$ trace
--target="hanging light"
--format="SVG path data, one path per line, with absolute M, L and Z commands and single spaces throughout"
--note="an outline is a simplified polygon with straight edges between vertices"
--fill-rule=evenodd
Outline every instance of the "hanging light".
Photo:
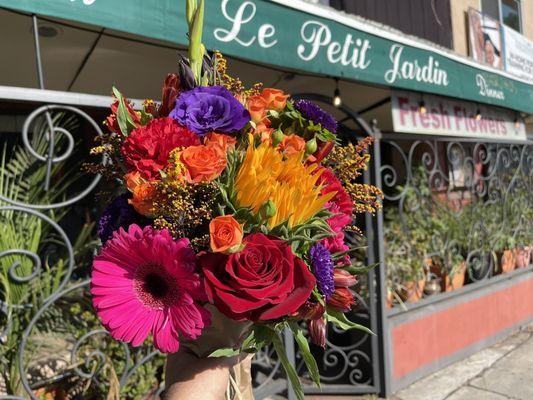
M 335 82 L 336 86 L 334 92 L 333 103 L 332 101 L 333 106 L 337 108 L 341 106 L 342 104 L 342 100 L 340 95 L 339 84 L 339 79 L 337 78 L 335 78 Z
M 479 121 L 479 119 L 480 121 L 482 117 L 481 110 L 479 108 L 476 111 L 475 120 Z
M 518 116 L 516 117 L 515 117 L 514 121 L 514 125 L 515 129 L 519 129 L 520 127 L 520 120 Z
M 426 114 L 427 112 L 427 110 L 425 102 L 422 99 L 419 103 L 419 110 L 420 114 Z

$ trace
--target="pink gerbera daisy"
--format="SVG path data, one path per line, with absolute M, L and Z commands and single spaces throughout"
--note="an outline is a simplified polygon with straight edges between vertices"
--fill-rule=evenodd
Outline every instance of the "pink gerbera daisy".
M 138 346 L 152 333 L 155 347 L 163 352 L 172 353 L 179 349 L 179 336 L 194 340 L 200 335 L 203 328 L 210 324 L 210 313 L 198 303 L 208 300 L 196 269 L 196 257 L 194 251 L 190 248 L 188 239 L 174 240 L 167 230 L 156 230 L 151 227 L 141 228 L 133 223 L 126 231 L 120 228 L 106 244 L 99 255 L 94 258 L 91 287 L 94 307 L 103 324 L 114 338 Z

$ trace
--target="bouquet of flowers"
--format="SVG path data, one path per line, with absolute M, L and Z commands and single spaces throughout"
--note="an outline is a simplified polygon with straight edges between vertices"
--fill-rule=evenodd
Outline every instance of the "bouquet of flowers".
M 99 232 L 103 245 L 93 264 L 91 291 L 94 306 L 101 321 L 114 338 L 138 346 L 151 335 L 155 347 L 165 353 L 177 352 L 182 343 L 194 344 L 209 326 L 214 312 L 245 323 L 238 345 L 211 350 L 207 356 L 228 356 L 244 352 L 255 352 L 267 345 L 273 345 L 298 396 L 304 398 L 297 374 L 287 359 L 280 334 L 284 328 L 292 331 L 313 380 L 319 385 L 318 367 L 310 351 L 307 335 L 314 344 L 325 347 L 327 322 L 344 329 L 368 329 L 350 321 L 345 315 L 356 302 L 350 289 L 356 282 L 356 274 L 366 272 L 366 268 L 352 265 L 350 248 L 345 242 L 345 230 L 356 230 L 353 220 L 355 213 L 372 212 L 379 206 L 380 190 L 355 181 L 367 164 L 370 138 L 342 147 L 337 144 L 335 119 L 315 104 L 305 100 L 294 101 L 281 90 L 255 85 L 248 89 L 226 72 L 226 61 L 218 52 L 208 57 L 201 42 L 203 3 L 189 0 L 187 6 L 189 29 L 189 57 L 180 59 L 177 73 L 166 76 L 159 104 L 147 99 L 138 111 L 115 88 L 111 114 L 105 122 L 110 131 L 92 152 L 106 154 L 110 160 L 103 173 L 121 183 L 121 194 L 110 202 L 99 221 Z

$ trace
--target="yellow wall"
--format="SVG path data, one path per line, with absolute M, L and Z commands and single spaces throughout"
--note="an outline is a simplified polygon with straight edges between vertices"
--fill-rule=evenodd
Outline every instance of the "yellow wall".
M 454 51 L 460 54 L 468 55 L 468 36 L 467 13 L 468 8 L 471 7 L 479 10 L 481 1 L 479 0 L 450 0 Z M 522 14 L 522 34 L 532 40 L 533 40 L 533 0 L 521 0 Z
M 452 30 L 454 51 L 463 55 L 468 55 L 468 36 L 467 13 L 469 7 L 479 9 L 480 4 L 480 0 L 450 0 L 452 26 Z
M 531 40 L 533 40 L 533 0 L 522 0 L 522 24 L 523 34 Z

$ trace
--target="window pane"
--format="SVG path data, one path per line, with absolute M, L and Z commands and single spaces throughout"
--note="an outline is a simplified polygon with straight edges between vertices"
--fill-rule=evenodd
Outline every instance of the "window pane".
M 520 32 L 519 9 L 519 5 L 517 1 L 513 0 L 502 0 L 502 14 L 503 23 L 519 32 Z
M 500 21 L 498 0 L 482 0 L 481 3 L 481 11 L 485 14 L 489 15 L 490 16 L 498 21 Z

